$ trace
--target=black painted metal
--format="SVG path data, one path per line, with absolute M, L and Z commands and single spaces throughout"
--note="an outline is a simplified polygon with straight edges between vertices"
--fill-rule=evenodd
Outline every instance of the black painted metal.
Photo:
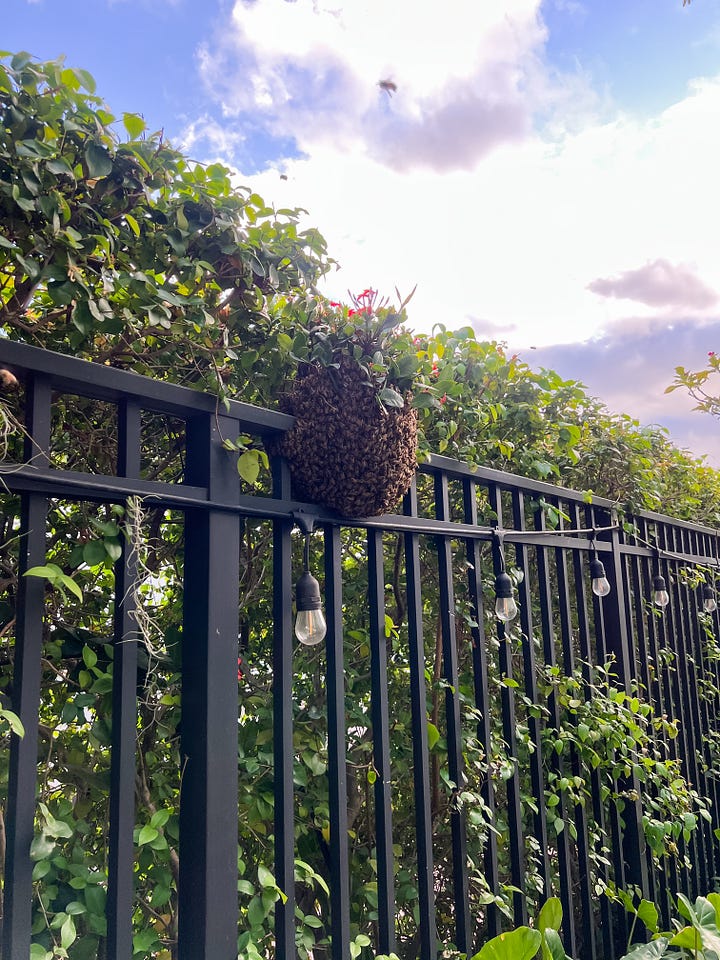
M 480 715 L 477 727 L 477 735 L 485 756 L 491 756 L 492 748 L 491 721 L 491 706 L 488 685 L 487 639 L 485 634 L 483 605 L 480 542 L 476 539 L 466 539 L 465 544 L 469 595 L 473 610 L 473 624 L 471 628 L 473 676 L 475 703 Z M 498 846 L 496 833 L 490 829 L 483 853 L 485 878 L 490 890 L 499 890 Z M 467 478 L 463 482 L 464 523 L 475 525 L 478 519 L 477 490 L 475 482 Z M 495 807 L 495 794 L 492 778 L 485 777 L 481 786 L 481 793 L 490 821 L 494 821 Z M 492 903 L 487 906 L 486 919 L 486 929 L 488 936 L 496 936 L 500 931 L 500 914 L 496 905 Z
M 390 706 L 388 700 L 387 657 L 387 640 L 385 626 L 385 593 L 383 541 L 381 532 L 372 529 L 368 534 L 368 579 L 370 610 L 371 681 L 372 687 L 371 706 L 373 737 L 373 762 L 376 779 L 374 784 L 376 851 L 378 894 L 378 936 L 377 953 L 388 954 L 396 951 L 393 842 L 392 837 L 392 806 L 390 752 Z
M 115 567 L 115 611 L 113 661 L 111 776 L 109 827 L 107 919 L 108 926 L 107 949 L 109 960 L 130 960 L 133 953 L 132 929 L 135 804 L 138 639 L 135 613 L 136 601 L 133 590 L 137 575 L 137 545 L 125 539 L 122 544 L 122 554 Z M 125 399 L 119 404 L 118 457 L 117 469 L 120 476 L 135 478 L 140 474 L 141 411 L 135 400 Z
M 437 540 L 437 545 L 442 643 L 443 679 L 445 683 L 445 698 L 449 775 L 454 786 L 451 807 L 452 863 L 456 946 L 463 953 L 469 952 L 471 937 L 467 866 L 466 818 L 463 805 L 459 798 L 465 786 L 462 734 L 460 712 L 458 661 L 453 580 L 452 542 L 444 537 Z M 447 477 L 441 474 L 435 476 L 435 512 L 438 520 L 446 521 L 450 520 L 449 494 Z
M 20 546 L 17 614 L 12 708 L 22 721 L 25 731 L 23 739 L 13 737 L 11 745 L 6 823 L 7 829 L 5 861 L 2 957 L 6 960 L 27 960 L 30 953 L 32 885 L 32 864 L 30 850 L 34 829 L 34 806 L 38 753 L 38 729 L 45 584 L 41 578 L 23 576 L 29 568 L 45 563 L 46 498 L 37 494 L 24 494 L 21 500 Z M 48 380 L 41 375 L 32 375 L 26 386 L 27 405 L 25 459 L 43 460 L 50 450 L 50 388 Z
M 561 821 L 561 826 L 555 828 L 553 842 L 558 854 L 559 892 L 564 914 L 563 929 L 570 955 L 575 955 L 575 931 L 573 921 L 573 906 L 570 845 L 567 827 L 568 821 L 567 803 L 564 791 L 558 789 L 559 802 L 553 811 L 556 820 Z M 537 548 L 538 579 L 543 643 L 543 656 L 546 667 L 554 671 L 557 665 L 556 641 L 554 624 L 553 589 L 551 581 L 549 550 L 542 546 Z M 559 702 L 554 690 L 547 703 L 550 724 L 553 729 L 559 729 L 561 723 Z M 557 565 L 558 555 L 562 556 L 562 552 L 556 548 L 555 553 L 556 566 L 557 590 L 561 605 L 564 597 L 567 611 L 567 580 L 562 578 L 561 571 Z M 558 781 L 565 776 L 564 761 L 560 754 L 553 750 L 549 759 L 550 768 Z M 542 531 L 546 529 L 545 511 L 537 511 L 535 515 L 536 529 Z M 560 507 L 556 499 L 553 506 Z
M 326 652 L 327 658 L 326 680 L 327 684 L 329 807 L 330 837 L 331 949 L 332 960 L 350 960 L 350 911 L 346 757 L 346 730 L 342 601 L 342 580 L 340 530 L 338 526 L 325 526 L 325 594 L 327 618 Z
M 525 891 L 525 859 L 520 774 L 515 762 L 513 772 L 506 782 L 511 881 L 514 888 L 512 898 L 514 919 L 517 924 L 527 923 L 528 913 Z M 517 746 L 515 694 L 511 684 L 515 682 L 513 660 L 512 641 L 508 630 L 502 621 L 496 620 L 499 645 L 499 660 L 500 676 L 504 682 L 501 688 L 501 705 L 503 737 L 507 745 L 510 757 L 517 758 Z M 493 483 L 488 489 L 490 505 L 497 518 L 498 528 L 502 530 L 503 520 L 502 490 Z M 493 544 L 493 566 L 495 576 L 501 571 L 503 563 L 501 543 L 497 539 Z
M 293 762 L 293 630 L 292 605 L 292 557 L 291 522 L 277 518 L 273 523 L 273 715 L 275 881 L 288 899 L 275 902 L 275 928 L 277 955 L 290 959 L 296 955 L 295 934 L 295 892 L 294 869 L 295 852 Z M 287 464 L 278 458 L 272 462 L 273 494 L 280 499 L 288 499 L 290 492 L 290 478 Z
M 525 695 L 536 705 L 540 702 L 537 679 L 538 670 L 535 652 L 533 625 L 533 596 L 528 544 L 520 542 L 515 545 L 515 561 L 522 574 L 522 579 L 517 588 L 520 624 L 522 633 L 522 662 Z M 530 737 L 534 748 L 529 758 L 531 785 L 534 798 L 545 797 L 545 779 L 543 765 L 542 733 L 543 719 L 531 713 L 527 719 Z M 535 837 L 542 851 L 548 851 L 547 811 L 544 803 L 539 802 L 533 816 Z M 516 530 L 526 530 L 525 497 L 521 491 L 514 491 L 512 496 L 513 524 Z M 543 893 L 546 898 L 553 894 L 550 857 L 542 856 L 539 866 L 543 885 Z
M 430 960 L 436 956 L 436 928 L 433 873 L 432 824 L 430 804 L 431 789 L 428 752 L 427 713 L 427 698 L 425 678 L 425 663 L 419 542 L 416 533 L 406 533 L 404 538 L 408 616 L 409 660 L 411 707 L 413 735 L 413 771 L 417 848 L 419 923 L 420 944 L 419 949 L 419 960 Z M 416 518 L 418 508 L 416 483 L 414 479 L 404 501 L 404 514 Z
M 237 953 L 237 839 L 238 831 L 237 700 L 238 612 L 237 601 L 239 578 L 240 520 L 214 510 L 187 510 L 185 528 L 184 603 L 181 749 L 184 760 L 180 815 L 179 959 L 235 960 Z M 190 483 L 204 483 L 213 502 L 227 502 L 238 496 L 239 480 L 234 462 L 223 453 L 222 438 L 238 436 L 238 422 L 226 417 L 202 413 L 187 422 L 187 476 Z
M 715 801 L 715 818 L 720 794 L 706 731 L 717 733 L 718 701 L 697 700 L 697 686 L 720 681 L 720 664 L 705 656 L 697 593 L 680 579 L 681 566 L 719 570 L 715 530 L 645 512 L 635 517 L 636 538 L 617 529 L 599 531 L 595 544 L 613 589 L 603 600 L 588 596 L 587 557 L 592 544 L 587 528 L 613 526 L 612 503 L 597 498 L 587 507 L 582 493 L 434 456 L 421 467 L 435 486 L 435 517 L 419 517 L 416 484 L 405 498 L 403 515 L 345 521 L 314 506 L 312 510 L 324 532 L 330 829 L 331 947 L 332 960 L 349 960 L 351 938 L 341 551 L 343 526 L 367 530 L 376 854 L 378 887 L 377 952 L 396 950 L 392 808 L 383 535 L 391 530 L 403 534 L 417 853 L 418 935 L 415 954 L 423 960 L 437 960 L 432 795 L 427 732 L 428 702 L 424 607 L 440 597 L 431 619 L 441 626 L 448 777 L 463 790 L 465 734 L 476 736 L 491 766 L 494 726 L 499 724 L 510 756 L 518 759 L 517 723 L 527 723 L 531 750 L 505 782 L 506 795 L 498 803 L 497 780 L 489 776 L 479 785 L 487 815 L 507 822 L 507 852 L 491 831 L 482 851 L 487 884 L 496 895 L 510 882 L 515 921 L 526 921 L 525 874 L 531 830 L 542 856 L 538 871 L 547 895 L 557 882 L 566 916 L 565 943 L 569 953 L 610 960 L 624 952 L 626 918 L 590 887 L 588 818 L 612 838 L 612 867 L 599 877 L 657 895 L 666 921 L 670 892 L 707 892 L 720 862 L 711 825 L 702 824 L 685 847 L 698 872 L 679 871 L 670 857 L 658 873 L 645 847 L 639 804 L 628 798 L 622 817 L 611 803 L 606 817 L 598 774 L 580 769 L 577 755 L 542 757 L 542 726 L 519 698 L 538 703 L 537 658 L 571 675 L 578 667 L 587 682 L 612 653 L 620 687 L 630 692 L 639 680 L 658 713 L 679 718 L 681 735 L 664 743 L 697 788 Z M 234 460 L 222 449 L 222 439 L 245 431 L 257 436 L 288 430 L 293 418 L 234 402 L 220 414 L 214 397 L 0 340 L 0 363 L 9 365 L 25 383 L 28 399 L 26 465 L 0 464 L 4 484 L 21 499 L 20 572 L 44 561 L 46 506 L 52 497 L 118 504 L 137 494 L 154 506 L 185 511 L 186 525 L 180 869 L 179 960 L 235 960 L 237 932 L 237 692 L 236 681 L 240 524 L 244 517 L 266 518 L 273 523 L 273 643 L 275 878 L 288 899 L 275 904 L 276 956 L 295 956 L 293 737 L 292 523 L 303 505 L 292 499 L 286 465 L 273 463 L 273 492 L 267 496 L 241 496 Z M 29 850 L 33 830 L 44 581 L 20 576 L 12 704 L 25 723 L 26 738 L 11 741 L 2 955 L 7 960 L 28 960 L 32 889 Z M 132 878 L 137 656 L 133 610 L 135 559 L 129 544 L 117 566 L 108 876 L 108 960 L 131 960 Z M 48 461 L 51 391 L 88 396 L 118 404 L 119 475 L 110 477 L 58 470 Z M 483 600 L 483 545 L 492 541 L 494 573 L 500 570 L 500 544 L 491 526 L 478 523 L 478 497 L 485 495 L 502 531 L 504 550 L 524 574 L 517 590 L 520 619 L 509 627 L 492 621 L 499 653 L 490 655 Z M 478 908 L 469 894 L 465 809 L 459 804 L 451 809 L 454 941 L 470 953 L 481 945 L 472 940 L 499 932 L 501 918 L 494 903 Z M 187 422 L 187 468 L 183 484 L 140 480 L 140 419 L 142 411 L 166 412 Z M 556 775 L 588 776 L 593 809 L 559 807 L 565 823 L 578 831 L 573 845 L 566 829 L 550 840 L 544 805 L 547 764 Z M 459 649 L 455 604 L 461 576 L 466 579 L 472 615 L 470 655 Z M 647 603 L 656 563 L 667 578 L 672 602 L 659 617 Z M 422 590 L 421 536 L 430 537 L 438 556 L 438 579 Z M 546 530 L 539 497 L 569 513 L 566 530 Z M 477 713 L 470 730 L 461 708 L 463 685 L 473 690 Z M 463 488 L 463 522 L 450 518 L 452 482 Z M 493 704 L 497 673 L 521 687 L 501 684 L 499 704 Z M 453 541 L 462 543 L 468 568 L 461 571 Z M 539 806 L 533 814 L 522 798 L 529 788 Z M 525 530 L 529 510 L 536 511 L 536 530 Z M 550 701 L 550 726 L 559 721 L 557 705 Z M 632 778 L 617 785 L 624 792 L 639 787 Z M 720 614 L 710 617 L 717 637 Z

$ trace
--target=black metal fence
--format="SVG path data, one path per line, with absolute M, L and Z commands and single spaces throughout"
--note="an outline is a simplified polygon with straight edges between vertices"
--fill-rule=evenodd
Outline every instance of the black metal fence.
M 718 873 L 716 760 L 719 614 L 702 612 L 701 586 L 718 566 L 715 530 L 647 513 L 619 517 L 612 502 L 548 484 L 436 457 L 422 467 L 399 515 L 349 522 L 293 500 L 283 462 L 273 462 L 273 489 L 262 495 L 242 494 L 234 459 L 223 447 L 222 437 L 275 435 L 293 425 L 286 415 L 237 403 L 219 407 L 212 396 L 2 340 L 0 360 L 25 385 L 25 463 L 6 462 L 0 469 L 5 491 L 20 498 L 19 565 L 11 707 L 21 716 L 26 736 L 12 739 L 6 817 L 2 958 L 26 960 L 30 954 L 33 887 L 30 847 L 34 835 L 45 598 L 43 580 L 21 574 L 45 561 L 48 505 L 57 499 L 124 504 L 129 496 L 184 515 L 184 588 L 178 957 L 182 960 L 229 960 L 237 956 L 238 610 L 242 521 L 252 517 L 272 524 L 275 880 L 287 899 L 276 902 L 274 957 L 295 957 L 296 923 L 294 890 L 296 799 L 293 736 L 292 530 L 299 512 L 311 515 L 324 536 L 325 673 L 329 819 L 329 947 L 315 956 L 350 957 L 352 903 L 348 847 L 347 730 L 344 668 L 343 539 L 349 529 L 362 544 L 370 646 L 370 699 L 377 906 L 364 956 L 395 951 L 425 960 L 439 956 L 438 925 L 461 952 L 473 953 L 483 939 L 508 926 L 499 895 L 516 923 L 528 921 L 528 904 L 558 894 L 564 906 L 564 941 L 569 954 L 591 960 L 620 957 L 627 928 L 624 912 L 601 890 L 630 887 L 658 903 L 666 922 L 672 892 L 705 893 Z M 127 545 L 116 567 L 112 729 L 108 850 L 106 958 L 130 960 L 132 937 L 138 644 L 132 585 L 136 558 Z M 712 820 L 685 821 L 673 832 L 653 822 L 642 799 L 661 788 L 635 760 L 618 762 L 610 792 L 598 769 L 583 767 L 581 712 L 590 702 L 598 669 L 610 663 L 616 702 L 652 704 L 658 747 L 711 806 Z M 402 547 L 395 557 L 405 619 L 399 638 L 407 668 L 414 809 L 415 936 L 398 946 L 398 903 L 393 829 L 394 791 L 386 625 L 388 540 Z M 51 457 L 52 409 L 60 395 L 76 395 L 108 404 L 117 418 L 117 469 L 103 474 L 56 468 Z M 184 474 L 177 482 L 141 478 L 142 417 L 148 410 L 184 423 Z M 449 855 L 436 859 L 439 827 L 432 801 L 433 745 L 428 742 L 430 686 L 444 691 L 440 719 L 448 800 Z M 506 565 L 515 579 L 519 619 L 507 624 L 484 610 L 493 600 L 493 578 Z M 469 735 L 486 767 L 477 784 L 487 828 L 480 843 L 465 791 Z M 611 592 L 600 599 L 591 590 L 587 563 L 593 552 L 603 563 Z M 576 742 L 548 749 L 548 732 L 576 724 Z M 578 677 L 577 698 L 567 707 L 552 679 Z M 670 602 L 664 610 L 652 602 L 654 577 L 665 577 Z M 429 650 L 437 624 L 438 676 L 429 671 Z M 451 885 L 441 920 L 436 915 L 439 882 Z M 491 775 L 499 741 L 503 744 L 503 775 Z M 492 896 L 476 898 L 478 873 Z M 585 783 L 585 795 L 565 787 Z

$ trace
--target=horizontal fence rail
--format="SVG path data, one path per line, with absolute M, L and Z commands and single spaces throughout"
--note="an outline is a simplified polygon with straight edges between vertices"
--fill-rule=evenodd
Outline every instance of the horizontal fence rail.
M 349 520 L 293 498 L 286 463 L 275 458 L 269 488 L 253 495 L 241 484 L 227 441 L 244 434 L 259 440 L 292 429 L 292 417 L 86 362 L 0 339 L 0 365 L 11 370 L 23 386 L 7 430 L 23 438 L 0 463 L 4 505 L 17 546 L 13 610 L 2 704 L 19 715 L 26 734 L 11 739 L 4 812 L 6 835 L 3 879 L 2 958 L 26 960 L 39 933 L 32 917 L 42 891 L 34 877 L 44 647 L 59 625 L 48 618 L 46 581 L 24 573 L 47 562 L 49 520 L 63 504 L 128 507 L 133 502 L 181 530 L 181 715 L 178 764 L 177 931 L 170 952 L 181 960 L 232 960 L 244 949 L 238 890 L 238 736 L 241 723 L 237 676 L 248 648 L 248 612 L 238 601 L 248 568 L 249 538 L 266 530 L 267 602 L 254 598 L 253 616 L 266 616 L 271 724 L 273 892 L 264 908 L 274 916 L 273 956 L 341 960 L 396 952 L 405 960 L 429 960 L 451 946 L 470 957 L 487 938 L 531 918 L 550 895 L 563 903 L 563 940 L 569 955 L 611 960 L 623 955 L 630 922 L 615 893 L 626 890 L 657 903 L 666 927 L 677 891 L 696 896 L 711 890 L 720 870 L 717 838 L 720 657 L 718 610 L 703 610 L 703 591 L 719 569 L 716 530 L 644 511 L 631 516 L 603 498 L 434 455 L 421 466 L 398 514 Z M 127 536 L 115 561 L 112 612 L 112 683 L 107 800 L 106 929 L 98 934 L 98 959 L 131 960 L 134 948 L 138 802 L 147 805 L 148 786 L 139 775 L 139 670 L 147 656 L 140 624 L 146 599 L 162 592 L 162 575 L 146 570 L 142 544 Z M 292 604 L 298 526 L 312 526 L 328 630 L 319 661 L 294 648 Z M 298 770 L 296 734 L 313 720 L 326 786 L 326 826 L 318 827 L 313 865 L 298 847 L 299 823 L 312 816 Z M 99 404 L 116 426 L 114 464 L 87 464 L 62 434 L 74 403 Z M 508 623 L 494 616 L 494 577 L 510 572 L 519 616 Z M 661 768 L 676 771 L 693 795 L 673 824 Z M 166 418 L 176 446 L 171 464 L 158 460 L 157 417 Z M 360 822 L 369 839 L 362 892 L 356 887 Z M 589 563 L 602 561 L 610 591 L 602 597 L 592 590 Z M 314 952 L 301 940 L 308 915 L 325 936 Z M 312 718 L 298 689 L 300 680 L 325 706 Z M 638 756 L 616 733 L 624 723 L 645 745 Z M 313 900 L 297 873 L 311 866 L 320 878 Z M 664 577 L 670 602 L 662 608 L 652 600 L 656 577 Z M 358 643 L 367 662 L 366 679 L 352 673 Z M 408 810 L 413 830 L 398 835 Z

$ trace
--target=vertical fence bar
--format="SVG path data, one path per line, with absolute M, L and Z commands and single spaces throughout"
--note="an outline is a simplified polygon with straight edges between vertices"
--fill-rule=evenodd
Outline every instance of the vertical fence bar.
M 41 577 L 25 577 L 26 570 L 45 563 L 47 500 L 39 494 L 22 494 L 21 511 L 12 708 L 22 721 L 25 733 L 23 738 L 11 737 L 6 828 L 2 954 L 3 960 L 27 960 L 30 953 L 31 931 L 32 875 L 33 864 L 30 858 L 30 849 L 34 833 L 35 798 L 38 756 L 38 721 L 41 681 L 45 581 Z M 44 467 L 48 465 L 50 441 L 50 417 L 51 393 L 48 381 L 39 375 L 29 376 L 26 385 L 26 429 L 25 460 Z
M 132 929 L 135 802 L 138 639 L 134 586 L 137 576 L 138 544 L 123 538 L 121 555 L 115 566 L 115 589 L 110 787 L 107 916 L 107 953 L 109 960 L 130 960 L 133 954 L 133 938 Z M 118 476 L 137 479 L 140 475 L 141 411 L 137 402 L 127 399 L 118 404 Z
M 610 552 L 607 574 L 611 587 L 611 592 L 604 600 L 606 634 L 609 648 L 616 658 L 621 682 L 626 693 L 631 693 L 637 675 L 635 653 L 630 646 L 627 624 L 627 572 L 620 548 L 620 532 L 617 526 L 609 532 Z M 642 810 L 639 797 L 641 787 L 635 772 L 620 783 L 626 794 L 623 816 L 622 851 L 625 867 L 625 875 L 628 882 L 638 887 L 643 897 L 648 897 L 648 881 L 644 831 L 642 819 Z M 617 516 L 613 512 L 610 516 L 611 522 L 617 524 Z
M 555 777 L 556 789 L 559 793 L 559 803 L 555 809 L 559 811 L 562 827 L 555 830 L 556 835 L 555 842 L 558 855 L 558 865 L 560 896 L 563 909 L 563 930 L 567 947 L 571 955 L 575 954 L 575 931 L 572 919 L 574 915 L 572 889 L 570 842 L 567 827 L 568 820 L 567 801 L 559 785 L 564 777 L 564 763 L 559 753 L 553 750 L 549 759 L 552 772 Z M 545 666 L 554 671 L 557 665 L 556 642 L 553 618 L 552 589 L 549 560 L 549 549 L 539 545 L 536 550 L 544 658 Z M 550 727 L 559 731 L 562 724 L 557 692 L 552 692 L 547 703 Z M 564 589 L 567 603 L 567 578 L 561 580 L 559 566 L 563 559 L 563 549 L 555 548 L 558 596 L 561 602 Z M 547 528 L 544 510 L 538 510 L 535 515 L 535 529 L 544 532 Z M 557 500 L 554 505 L 559 509 Z
M 698 699 L 700 737 L 697 747 L 698 765 L 702 783 L 702 795 L 710 800 L 711 808 L 717 810 L 717 782 L 712 776 L 712 760 L 709 747 L 712 720 L 710 704 L 712 683 L 709 667 L 705 655 L 709 638 L 704 635 L 706 620 L 703 604 L 702 584 L 695 592 L 695 609 L 690 613 L 691 629 L 689 639 L 693 652 L 698 680 L 698 689 L 702 692 Z M 701 892 L 704 896 L 712 886 L 717 873 L 715 858 L 715 848 L 712 824 L 701 818 L 706 870 L 705 882 Z M 686 541 L 688 552 L 704 556 L 704 542 L 698 533 L 688 531 Z M 710 581 L 709 571 L 702 570 L 706 582 Z
M 590 852 L 588 838 L 587 812 L 584 803 L 577 803 L 574 812 L 577 837 L 578 879 L 581 909 L 582 945 L 588 960 L 597 960 L 596 927 L 594 921 L 595 906 L 593 885 L 590 873 Z M 582 551 L 578 548 L 573 550 L 572 557 L 575 604 L 577 620 L 577 647 L 581 661 L 580 670 L 585 685 L 583 695 L 586 700 L 591 696 L 589 685 L 591 681 L 591 660 Z M 593 816 L 599 816 L 598 827 L 602 836 L 604 832 L 604 819 L 601 805 L 598 812 L 595 808 L 595 796 L 599 797 L 599 785 L 594 771 L 582 769 L 577 749 L 571 752 L 571 768 L 573 776 L 589 779 Z M 606 957 L 610 957 L 609 945 L 611 941 L 609 934 L 611 922 L 608 897 L 602 896 L 600 900 L 601 925 L 604 938 L 607 931 Z M 571 634 L 567 647 L 563 641 L 565 670 L 568 675 L 576 675 L 575 643 Z M 571 526 L 577 529 L 582 527 L 579 505 L 573 504 L 570 509 Z M 607 875 L 600 866 L 601 874 L 606 881 Z
M 475 538 L 468 538 L 465 542 L 469 594 L 474 614 L 474 622 L 471 628 L 475 704 L 480 714 L 477 733 L 485 757 L 489 759 L 493 753 L 490 697 L 488 687 L 488 669 L 482 593 L 482 566 L 480 541 Z M 493 829 L 488 829 L 488 835 L 483 853 L 485 877 L 490 891 L 496 896 L 499 891 L 499 881 L 497 836 Z M 476 526 L 478 521 L 477 495 L 475 482 L 467 477 L 463 482 L 464 522 Z M 495 796 L 492 778 L 488 772 L 481 786 L 481 795 L 485 804 L 489 825 L 493 824 L 495 817 Z M 495 902 L 487 905 L 486 924 L 488 937 L 493 937 L 500 933 L 500 914 Z
M 413 775 L 417 847 L 420 960 L 434 960 L 437 954 L 433 876 L 432 823 L 430 805 L 431 786 L 430 781 L 427 724 L 427 697 L 425 681 L 425 658 L 423 634 L 423 615 L 418 534 L 404 533 L 407 592 L 411 708 L 413 739 Z M 406 516 L 417 517 L 417 491 L 415 478 L 404 500 L 403 509 Z
M 545 781 L 543 767 L 542 733 L 543 719 L 530 712 L 527 720 L 529 733 L 533 748 L 528 758 L 532 791 L 537 803 L 537 810 L 533 815 L 535 836 L 541 851 L 539 868 L 543 883 L 543 891 L 546 898 L 552 895 L 552 888 L 545 799 Z M 539 697 L 537 680 L 538 668 L 536 660 L 533 627 L 533 601 L 528 548 L 524 543 L 517 543 L 515 549 L 515 561 L 522 574 L 522 579 L 518 586 L 519 613 L 522 636 L 522 660 L 525 695 L 535 704 L 539 704 Z M 515 529 L 522 531 L 526 529 L 524 492 L 516 490 L 512 496 L 513 524 Z
M 527 923 L 528 914 L 526 896 L 523 820 L 519 769 L 515 759 L 513 775 L 506 780 L 511 877 L 511 884 L 516 888 L 513 892 L 513 911 L 515 923 L 519 925 Z M 515 697 L 513 688 L 503 683 L 501 687 L 501 704 L 503 735 L 511 758 L 517 758 Z M 501 680 L 513 680 L 513 655 L 511 638 L 504 623 L 497 619 L 497 633 L 499 645 L 499 663 Z M 488 486 L 489 503 L 497 518 L 498 529 L 502 529 L 503 512 L 501 491 L 495 483 Z M 493 564 L 496 577 L 502 568 L 501 545 L 497 538 L 493 544 Z
M 718 691 L 717 661 L 712 659 L 712 647 L 717 644 L 718 632 L 717 609 L 713 612 L 698 614 L 695 619 L 698 656 L 705 685 L 706 696 L 703 703 L 703 729 L 708 733 L 703 738 L 703 757 L 705 772 L 705 780 L 711 801 L 712 822 L 708 826 L 708 865 L 711 879 L 717 877 L 720 872 L 720 863 L 718 859 L 718 844 L 713 829 L 718 823 L 718 812 L 720 808 L 720 792 L 712 749 L 713 735 L 717 733 L 716 719 L 718 715 Z M 696 532 L 694 540 L 694 552 L 707 558 L 708 569 L 705 573 L 706 582 L 714 588 L 712 539 L 706 535 Z
M 331 960 L 350 960 L 350 911 L 347 794 L 345 695 L 343 636 L 341 547 L 339 526 L 327 524 L 324 528 L 325 542 L 325 584 L 327 619 L 326 651 L 327 661 L 328 771 L 330 839 L 331 944 Z
M 687 714 L 689 722 L 688 734 L 690 743 L 690 770 L 693 784 L 701 795 L 706 795 L 706 787 L 700 761 L 702 748 L 703 732 L 700 717 L 700 673 L 693 642 L 692 625 L 694 609 L 697 605 L 698 591 L 690 586 L 689 579 L 694 577 L 694 571 L 684 566 L 682 575 L 678 576 L 679 628 L 678 645 L 683 666 L 683 681 L 685 690 Z M 706 858 L 705 831 L 705 821 L 700 818 L 693 832 L 692 841 L 694 848 L 692 879 L 694 896 L 703 895 L 709 890 L 709 882 Z M 672 528 L 672 549 L 680 553 L 687 553 L 689 548 L 681 529 Z
M 295 930 L 295 891 L 294 870 L 295 848 L 293 767 L 294 754 L 293 739 L 293 633 L 292 610 L 292 523 L 285 519 L 273 520 L 273 746 L 274 768 L 274 829 L 275 881 L 288 899 L 275 902 L 275 932 L 277 957 L 296 957 Z M 290 476 L 287 463 L 280 458 L 272 458 L 273 497 L 282 500 L 290 500 Z
M 611 799 L 607 806 L 605 821 L 609 828 L 611 850 L 612 880 L 617 887 L 626 888 L 626 874 L 622 848 L 623 838 L 621 818 L 617 804 Z M 606 620 L 606 606 L 602 599 L 592 594 L 597 660 L 606 670 L 614 654 Z M 622 956 L 628 936 L 627 914 L 621 906 L 613 903 L 611 933 L 613 938 L 612 957 Z M 603 552 L 599 554 L 605 565 L 607 579 L 611 585 L 612 604 L 618 605 L 616 582 L 615 572 L 607 553 Z M 607 516 L 599 520 L 595 508 L 588 508 L 589 526 L 594 528 L 607 525 Z M 598 780 L 599 793 L 597 803 L 602 807 L 603 799 L 604 785 Z M 620 787 L 615 779 L 613 785 L 614 792 L 618 794 Z M 608 682 L 610 678 L 606 675 L 603 682 Z M 599 539 L 597 545 L 599 550 L 601 543 Z
M 437 537 L 436 544 L 438 563 L 442 643 L 443 677 L 445 684 L 445 705 L 447 729 L 448 763 L 450 779 L 454 785 L 454 797 L 451 803 L 451 820 L 453 884 L 456 946 L 463 953 L 469 952 L 471 934 L 468 894 L 466 820 L 463 806 L 456 798 L 465 786 L 459 691 L 457 646 L 452 565 L 452 543 L 448 537 Z M 450 520 L 448 481 L 445 474 L 435 476 L 435 510 L 437 519 L 446 522 Z
M 636 651 L 639 671 L 639 680 L 644 690 L 644 697 L 653 708 L 653 714 L 657 716 L 657 708 L 653 697 L 652 664 L 653 664 L 643 609 L 643 590 L 641 574 L 641 559 L 634 555 L 629 561 L 630 573 L 627 602 L 633 647 Z M 650 899 L 655 903 L 665 895 L 661 887 L 662 878 L 655 869 L 652 851 L 649 842 L 646 846 L 646 856 Z M 651 778 L 644 784 L 644 789 L 657 797 L 657 790 Z M 658 729 L 654 735 L 662 739 L 662 735 Z
M 396 951 L 393 842 L 392 837 L 392 810 L 388 687 L 384 592 L 385 588 L 383 541 L 381 530 L 368 530 L 368 575 L 370 618 L 371 676 L 371 710 L 373 737 L 373 761 L 376 778 L 374 786 L 376 851 L 378 894 L 378 953 L 387 954 Z
M 682 662 L 678 640 L 681 629 L 679 608 L 679 592 L 677 584 L 677 572 L 673 562 L 662 555 L 658 562 L 660 570 L 665 578 L 671 602 L 663 609 L 662 617 L 665 643 L 672 656 L 672 664 L 669 668 L 672 712 L 670 716 L 679 720 L 680 733 L 676 740 L 678 744 L 678 757 L 681 761 L 681 769 L 684 776 L 692 780 L 691 754 L 692 742 L 690 737 L 688 712 L 686 708 L 686 683 L 684 678 L 685 666 Z M 667 525 L 657 523 L 658 545 L 661 551 L 672 551 L 672 541 Z M 693 879 L 685 865 L 679 869 L 679 890 L 691 895 Z M 681 834 L 677 844 L 682 854 L 689 857 L 692 862 L 694 854 L 692 837 L 690 843 L 686 843 Z
M 237 956 L 237 840 L 238 834 L 237 685 L 240 518 L 217 510 L 200 508 L 186 510 L 184 576 L 184 618 L 182 652 L 181 748 L 183 760 L 180 821 L 179 960 L 234 960 Z M 207 487 L 210 503 L 237 503 L 239 480 L 235 461 L 222 446 L 223 438 L 238 436 L 238 423 L 228 417 L 205 414 L 191 418 L 187 425 L 187 483 Z

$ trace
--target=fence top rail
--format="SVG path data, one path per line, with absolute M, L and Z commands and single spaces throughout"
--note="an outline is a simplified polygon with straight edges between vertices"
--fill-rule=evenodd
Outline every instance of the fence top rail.
M 219 400 L 212 394 L 143 376 L 135 373 L 60 354 L 41 348 L 0 338 L 0 364 L 9 368 L 22 380 L 25 373 L 34 372 L 47 376 L 52 387 L 58 391 L 113 402 L 135 398 L 145 409 L 176 416 L 182 419 L 201 413 L 211 413 L 218 410 Z M 231 400 L 228 407 L 220 406 L 219 412 L 238 421 L 239 428 L 258 435 L 288 431 L 295 421 L 291 416 L 259 406 Z
M 52 387 L 58 391 L 113 402 L 134 399 L 145 409 L 176 416 L 182 420 L 197 414 L 219 412 L 237 421 L 239 429 L 259 436 L 285 432 L 293 427 L 294 417 L 264 407 L 233 400 L 218 411 L 218 398 L 212 394 L 148 377 L 0 337 L 0 365 L 9 367 L 21 380 L 26 374 L 34 372 L 47 376 Z M 590 504 L 584 492 L 488 467 L 470 465 L 449 457 L 433 454 L 418 468 L 421 472 L 432 475 L 443 474 L 451 480 L 471 480 L 481 486 L 494 486 L 504 491 L 521 493 L 593 507 L 610 512 L 618 508 L 618 504 L 607 498 L 594 495 Z M 666 524 L 717 537 L 718 529 L 650 511 L 638 511 L 630 517 L 658 524 Z M 382 520 L 369 523 L 354 521 L 352 525 L 383 526 Z

